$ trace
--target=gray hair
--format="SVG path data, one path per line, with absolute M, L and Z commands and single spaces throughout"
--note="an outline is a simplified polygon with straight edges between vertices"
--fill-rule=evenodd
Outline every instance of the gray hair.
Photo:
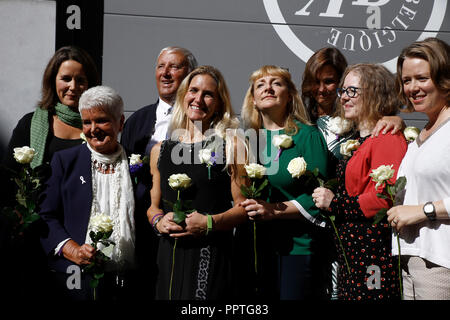
M 159 54 L 158 59 L 164 51 L 168 51 L 169 53 L 174 52 L 178 52 L 184 55 L 184 56 L 188 63 L 188 73 L 189 73 L 194 70 L 197 66 L 197 61 L 194 55 L 187 49 L 181 47 L 173 46 L 169 46 L 162 49 Z
M 122 99 L 118 93 L 113 89 L 109 87 L 105 86 L 96 86 L 84 91 L 79 100 L 79 112 L 81 113 L 82 110 L 89 110 L 96 107 L 101 107 L 106 113 L 110 115 L 116 120 L 120 119 L 123 114 L 124 110 L 124 104 Z

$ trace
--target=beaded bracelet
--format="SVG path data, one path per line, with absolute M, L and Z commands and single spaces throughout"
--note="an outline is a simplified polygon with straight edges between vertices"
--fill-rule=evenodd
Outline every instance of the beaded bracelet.
M 160 234 L 159 230 L 156 227 L 157 223 L 163 218 L 164 214 L 162 213 L 158 213 L 154 215 L 151 221 L 151 224 L 153 228 L 157 234 Z
M 212 231 L 213 225 L 212 216 L 208 214 L 207 215 L 207 226 L 206 235 L 207 235 Z

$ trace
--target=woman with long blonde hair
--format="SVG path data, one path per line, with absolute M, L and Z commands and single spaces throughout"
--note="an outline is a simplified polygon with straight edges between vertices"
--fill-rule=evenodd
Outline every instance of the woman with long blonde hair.
M 172 138 L 159 143 L 152 148 L 150 163 L 153 185 L 151 191 L 151 205 L 147 212 L 148 218 L 156 233 L 161 235 L 158 251 L 157 262 L 159 272 L 157 278 L 156 299 L 163 300 L 225 299 L 230 297 L 232 288 L 231 253 L 232 227 L 246 220 L 245 209 L 236 205 L 245 199 L 240 192 L 240 185 L 245 184 L 243 166 L 234 155 L 238 154 L 238 149 L 245 149 L 243 142 L 227 133 L 227 129 L 237 129 L 238 122 L 232 110 L 228 91 L 224 78 L 216 68 L 209 66 L 201 66 L 192 71 L 183 81 L 177 93 L 174 112 L 169 131 Z M 184 221 L 177 221 L 174 208 L 170 203 L 174 203 L 179 199 L 190 201 L 188 207 L 194 211 L 188 214 Z M 185 188 L 178 193 L 169 180 L 175 174 L 187 174 L 184 178 Z
M 245 98 L 242 111 L 243 119 L 247 127 L 262 131 L 259 139 L 264 139 L 265 145 L 258 153 L 259 162 L 265 166 L 269 183 L 268 194 L 264 199 L 247 199 L 240 204 L 246 211 L 249 218 L 257 223 L 258 270 L 256 270 L 256 285 L 261 296 L 279 299 L 305 299 L 314 297 L 315 281 L 313 266 L 316 253 L 313 248 L 314 236 L 317 227 L 319 210 L 315 207 L 311 197 L 312 189 L 303 176 L 299 176 L 298 167 L 291 165 L 297 161 L 304 161 L 306 168 L 311 171 L 317 168 L 322 179 L 327 176 L 327 146 L 319 130 L 314 126 L 310 125 L 306 111 L 288 70 L 275 66 L 268 65 L 256 70 L 250 77 L 250 85 Z M 276 143 L 280 138 L 285 140 L 286 144 Z

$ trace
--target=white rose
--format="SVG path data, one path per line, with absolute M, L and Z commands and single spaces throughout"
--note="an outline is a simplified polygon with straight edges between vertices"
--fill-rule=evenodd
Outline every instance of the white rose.
M 26 164 L 30 163 L 33 159 L 36 153 L 34 148 L 31 148 L 27 146 L 23 146 L 25 147 L 18 148 L 14 148 L 14 157 L 16 160 L 18 162 L 22 164 Z
M 245 169 L 249 178 L 257 179 L 261 179 L 265 174 L 266 172 L 266 168 L 263 166 L 259 164 L 255 163 L 252 163 L 248 165 L 245 165 Z
M 293 143 L 292 137 L 288 135 L 284 134 L 280 134 L 282 135 L 275 135 L 272 140 L 273 145 L 278 148 L 289 148 Z
M 328 123 L 329 130 L 335 134 L 338 135 L 342 135 L 348 132 L 352 127 L 352 122 L 346 119 L 339 117 L 332 117 Z
M 142 162 L 141 155 L 139 154 L 131 154 L 130 159 L 130 165 L 134 165 L 141 164 Z
M 90 222 L 93 230 L 97 232 L 102 232 L 106 233 L 112 230 L 113 228 L 113 222 L 109 216 L 103 214 L 99 214 L 92 217 L 91 216 Z
M 417 138 L 420 133 L 420 131 L 418 128 L 411 126 L 409 126 L 405 128 L 403 132 L 405 137 L 408 142 L 412 142 Z
M 392 169 L 393 165 L 381 165 L 376 169 L 371 170 L 373 171 L 369 175 L 376 184 L 375 189 L 378 189 L 379 185 L 383 184 L 384 183 L 393 177 L 396 169 Z
M 347 140 L 346 142 L 341 144 L 340 147 L 340 153 L 345 156 L 350 157 L 352 156 L 352 151 L 356 150 L 360 145 L 358 141 L 359 140 Z
M 288 172 L 292 175 L 293 178 L 298 178 L 304 174 L 306 172 L 307 164 L 303 157 L 299 157 L 292 159 L 289 163 L 287 167 Z
M 212 165 L 213 164 L 211 160 L 212 156 L 212 150 L 210 149 L 201 149 L 199 152 L 199 158 L 201 163 L 204 163 L 208 165 Z
M 184 189 L 188 188 L 191 184 L 192 181 L 190 177 L 186 174 L 173 174 L 169 177 L 168 182 L 169 180 L 169 185 L 172 189 L 176 190 L 180 189 Z

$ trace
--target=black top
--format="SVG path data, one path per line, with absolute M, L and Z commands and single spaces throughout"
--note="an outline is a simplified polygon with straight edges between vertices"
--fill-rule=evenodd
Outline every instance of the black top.
M 30 134 L 31 122 L 34 112 L 30 112 L 21 118 L 13 131 L 11 138 L 8 145 L 6 153 L 3 160 L 3 164 L 11 168 L 15 169 L 19 168 L 18 164 L 14 158 L 14 148 L 26 146 L 30 146 Z M 84 140 L 80 139 L 63 139 L 54 136 L 50 129 L 48 134 L 43 162 L 50 163 L 53 154 L 57 151 L 65 149 L 81 144 Z M 49 112 L 49 118 L 52 116 Z
M 158 277 L 156 298 L 164 300 L 198 300 L 223 299 L 231 297 L 231 258 L 232 230 L 228 231 L 213 231 L 207 236 L 179 238 L 174 250 L 174 239 L 165 235 L 160 238 L 157 263 L 159 272 Z M 158 165 L 161 177 L 161 190 L 162 198 L 173 203 L 177 198 L 177 192 L 169 186 L 168 179 L 172 174 L 185 173 L 192 179 L 192 185 L 181 193 L 181 200 L 192 200 L 192 205 L 199 213 L 212 215 L 224 212 L 232 207 L 231 180 L 223 164 L 216 164 L 210 168 L 210 180 L 206 164 L 199 164 L 198 152 L 202 148 L 201 143 L 195 144 L 186 144 L 166 140 L 161 147 Z M 165 213 L 173 211 L 170 205 L 164 202 L 162 206 Z M 179 165 L 173 158 L 174 151 L 183 160 Z M 171 285 L 171 297 L 168 296 Z

